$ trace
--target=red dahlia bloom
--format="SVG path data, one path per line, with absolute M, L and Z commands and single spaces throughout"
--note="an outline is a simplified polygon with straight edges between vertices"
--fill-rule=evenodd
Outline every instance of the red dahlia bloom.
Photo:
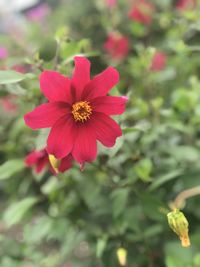
M 25 66 L 21 65 L 17 65 L 19 64 L 12 66 L 13 67 L 11 68 L 17 72 L 24 74 L 28 71 L 27 70 Z
M 15 102 L 17 98 L 16 96 L 12 95 L 8 95 L 6 96 L 5 96 L 1 98 L 0 99 L 0 103 L 4 111 L 4 112 L 12 114 L 16 114 L 18 110 L 17 104 Z
M 26 15 L 29 20 L 35 22 L 43 22 L 46 17 L 48 16 L 51 11 L 50 7 L 47 3 L 43 3 L 39 5 L 35 7 L 34 7 L 30 10 L 26 12 Z
M 133 6 L 130 12 L 129 13 L 129 17 L 133 20 L 143 24 L 147 25 L 151 24 L 152 20 L 152 18 L 155 8 L 153 4 L 147 1 L 143 0 L 139 0 L 135 1 Z
M 37 174 L 43 171 L 45 167 L 48 167 L 53 174 L 57 173 L 55 171 L 54 165 L 53 168 L 50 162 L 49 157 L 49 156 L 46 150 L 47 149 L 43 149 L 38 151 L 35 150 L 28 154 L 25 159 L 25 164 L 29 167 L 34 167 Z M 58 171 L 57 169 L 58 172 L 63 172 L 70 168 L 71 168 L 72 163 L 72 159 L 71 155 L 69 155 L 61 160 L 57 167 Z
M 176 5 L 176 9 L 180 10 L 181 11 L 182 11 L 194 8 L 196 5 L 196 1 L 194 0 L 179 0 Z
M 107 7 L 111 8 L 115 6 L 116 6 L 117 2 L 117 0 L 105 0 L 105 5 L 106 3 Z
M 50 102 L 41 105 L 31 112 L 25 115 L 25 121 L 27 125 L 33 129 L 46 128 L 51 128 L 47 143 L 47 152 L 54 155 L 58 160 L 70 154 L 75 160 L 81 164 L 92 161 L 96 158 L 97 152 L 97 140 L 107 147 L 111 147 L 115 144 L 116 138 L 123 134 L 119 126 L 114 120 L 110 118 L 110 115 L 122 114 L 125 109 L 126 97 L 121 97 L 107 96 L 107 94 L 114 85 L 118 83 L 119 79 L 119 74 L 113 67 L 109 67 L 104 71 L 90 80 L 90 63 L 86 58 L 77 56 L 75 59 L 75 68 L 71 79 L 57 72 L 45 70 L 40 77 L 40 85 L 43 93 Z
M 120 34 L 116 32 L 111 32 L 113 33 L 110 33 L 104 45 L 105 50 L 106 50 L 113 60 L 121 60 L 127 57 L 129 49 L 129 41 L 127 37 Z
M 8 57 L 8 52 L 6 48 L 2 46 L 0 46 L 0 59 L 2 59 L 2 60 Z
M 161 52 L 156 52 L 153 57 L 152 60 L 150 68 L 151 71 L 159 71 L 164 69 L 166 65 L 167 57 L 165 53 Z

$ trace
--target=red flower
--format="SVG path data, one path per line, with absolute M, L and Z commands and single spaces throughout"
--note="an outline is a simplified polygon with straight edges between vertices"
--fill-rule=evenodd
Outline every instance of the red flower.
M 129 41 L 127 37 L 115 32 L 111 32 L 113 33 L 110 33 L 104 45 L 105 50 L 108 52 L 112 59 L 117 60 L 122 60 L 127 57 L 129 49 Z
M 176 9 L 180 10 L 181 11 L 182 11 L 190 9 L 195 8 L 196 4 L 196 1 L 194 0 L 179 0 L 176 5 Z
M 43 149 L 38 151 L 33 151 L 27 155 L 25 159 L 25 163 L 28 167 L 32 167 L 32 165 L 35 169 L 36 173 L 39 173 L 43 171 L 45 167 L 48 167 L 53 174 L 57 174 L 56 173 L 54 166 L 50 163 L 49 156 L 46 150 L 47 149 Z M 58 165 L 58 172 L 63 172 L 70 168 L 72 163 L 72 159 L 71 155 L 69 155 L 61 160 L 61 161 Z
M 75 68 L 71 79 L 57 72 L 45 70 L 41 75 L 40 80 L 41 89 L 49 102 L 41 105 L 31 112 L 25 115 L 25 123 L 33 129 L 46 128 L 52 127 L 47 142 L 47 152 L 54 155 L 58 160 L 72 153 L 73 158 L 82 165 L 86 162 L 90 162 L 96 159 L 97 151 L 97 140 L 107 147 L 111 147 L 115 144 L 116 138 L 123 134 L 118 124 L 108 116 L 124 113 L 127 97 L 122 97 L 106 96 L 113 86 L 119 82 L 119 74 L 113 67 L 109 67 L 90 81 L 90 63 L 85 57 L 75 57 Z
M 8 53 L 7 49 L 3 46 L 0 46 L 0 59 L 4 59 L 8 57 Z
M 15 114 L 17 112 L 18 108 L 16 103 L 15 102 L 15 101 L 17 97 L 13 95 L 7 95 L 9 96 L 5 96 L 0 99 L 0 103 L 3 109 L 6 113 Z
M 152 60 L 150 68 L 151 71 L 159 71 L 164 69 L 166 65 L 167 57 L 165 53 L 161 52 L 156 52 L 153 57 Z
M 17 72 L 24 74 L 28 71 L 27 70 L 25 66 L 24 65 L 20 65 L 18 64 L 13 66 L 12 65 L 12 69 L 16 71 Z
M 115 6 L 116 6 L 117 2 L 117 0 L 105 0 L 105 5 L 106 3 L 107 7 L 112 8 Z
M 43 3 L 34 7 L 30 10 L 26 12 L 26 15 L 29 20 L 35 22 L 43 22 L 45 18 L 49 15 L 51 11 L 50 7 L 47 3 Z
M 145 0 L 137 0 L 134 4 L 130 12 L 129 13 L 129 17 L 133 20 L 143 24 L 147 25 L 151 24 L 152 20 L 152 18 L 155 8 L 153 4 Z

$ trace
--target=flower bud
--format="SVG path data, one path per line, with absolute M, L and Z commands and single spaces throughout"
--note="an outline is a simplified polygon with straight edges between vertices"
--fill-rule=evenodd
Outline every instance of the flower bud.
M 50 154 L 49 155 L 49 161 L 52 167 L 56 174 L 60 173 L 59 172 L 58 167 L 59 169 L 60 161 L 61 160 L 56 159 L 54 155 Z
M 182 246 L 185 247 L 191 246 L 190 245 L 190 240 L 188 234 L 188 228 L 189 224 L 184 214 L 180 211 L 176 209 L 176 210 L 173 211 L 167 214 L 168 220 L 169 225 L 172 230 L 178 235 L 181 241 Z
M 127 261 L 127 250 L 125 250 L 125 249 L 121 247 L 122 248 L 117 249 L 117 256 L 119 263 L 121 266 L 125 266 Z

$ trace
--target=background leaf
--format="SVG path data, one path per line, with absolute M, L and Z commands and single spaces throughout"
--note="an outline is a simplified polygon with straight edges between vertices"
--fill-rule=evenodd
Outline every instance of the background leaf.
M 18 72 L 12 71 L 0 71 L 0 84 L 4 84 L 15 83 L 19 82 L 25 79 L 26 77 L 26 76 Z
M 23 161 L 19 159 L 12 159 L 7 161 L 1 165 L 0 166 L 0 180 L 3 180 L 11 178 L 13 175 L 23 170 L 25 166 Z
M 37 198 L 32 197 L 28 197 L 15 203 L 8 207 L 8 208 L 5 212 L 3 217 L 4 219 L 4 220 L 8 226 L 9 227 L 20 222 L 22 219 L 32 206 L 36 204 L 38 200 L 37 199 Z

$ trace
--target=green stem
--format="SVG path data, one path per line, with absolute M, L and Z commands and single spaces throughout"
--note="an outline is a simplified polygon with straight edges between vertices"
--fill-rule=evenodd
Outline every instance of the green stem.
M 56 52 L 55 51 L 54 64 L 54 70 L 57 70 L 58 61 L 59 57 L 60 49 L 60 42 L 57 41 Z
M 200 195 L 200 186 L 197 186 L 190 189 L 187 189 L 178 194 L 174 201 L 173 202 L 171 206 L 173 209 L 175 208 L 179 209 L 182 208 L 186 200 L 191 197 L 195 196 Z

